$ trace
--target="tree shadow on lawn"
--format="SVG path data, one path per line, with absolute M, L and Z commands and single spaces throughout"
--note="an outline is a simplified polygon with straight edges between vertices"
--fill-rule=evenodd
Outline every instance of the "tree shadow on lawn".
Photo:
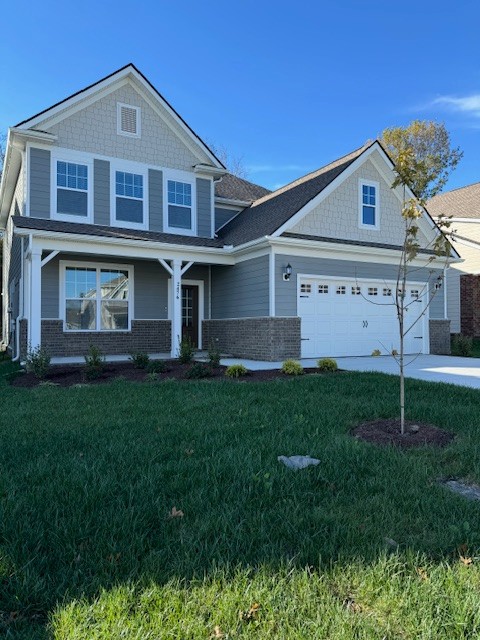
M 405 452 L 368 446 L 346 435 L 351 426 L 367 418 L 396 415 L 396 380 L 385 376 L 348 374 L 342 377 L 341 393 L 334 379 L 318 378 L 253 385 L 204 384 L 139 387 L 122 381 L 104 388 L 15 390 L 6 402 L 12 421 L 2 434 L 2 515 L 0 557 L 1 594 L 4 628 L 23 638 L 54 637 L 46 619 L 57 606 L 64 610 L 72 600 L 95 598 L 102 591 L 130 584 L 141 590 L 177 582 L 186 590 L 191 579 L 220 575 L 228 582 L 238 570 L 255 571 L 262 567 L 272 576 L 293 569 L 342 567 L 346 570 L 358 560 L 373 566 L 394 549 L 423 554 L 435 562 L 458 556 L 459 545 L 480 549 L 479 506 L 450 494 L 435 482 L 441 469 L 456 469 L 468 438 L 461 438 L 446 450 Z M 411 383 L 408 390 L 416 405 L 416 419 L 427 419 L 455 431 L 454 416 L 432 404 L 439 391 L 429 384 Z M 321 458 L 321 465 L 293 473 L 277 462 L 277 455 L 308 454 Z M 444 392 L 472 412 L 475 391 L 444 388 Z

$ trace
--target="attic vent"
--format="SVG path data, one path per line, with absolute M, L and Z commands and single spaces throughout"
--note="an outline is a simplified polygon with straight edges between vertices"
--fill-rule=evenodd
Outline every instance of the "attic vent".
M 140 108 L 124 104 L 117 103 L 117 134 L 139 138 L 140 136 Z

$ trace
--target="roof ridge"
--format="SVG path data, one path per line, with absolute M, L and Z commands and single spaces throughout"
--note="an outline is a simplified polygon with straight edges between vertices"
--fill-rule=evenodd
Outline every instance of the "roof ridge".
M 356 149 L 347 153 L 321 167 L 298 178 L 254 201 L 250 207 L 254 207 L 303 183 L 318 176 L 327 171 L 341 164 L 350 156 L 361 155 L 361 153 L 373 145 L 377 140 L 372 141 L 368 141 Z

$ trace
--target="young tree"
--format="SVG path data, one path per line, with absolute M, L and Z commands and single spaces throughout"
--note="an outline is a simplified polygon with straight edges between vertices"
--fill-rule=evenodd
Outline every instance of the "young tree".
M 233 155 L 223 146 L 219 146 L 209 142 L 209 147 L 215 155 L 232 174 L 240 178 L 245 179 L 248 177 L 248 172 L 245 166 L 243 157 Z
M 445 185 L 451 172 L 455 169 L 464 154 L 458 147 L 452 148 L 449 134 L 444 124 L 432 121 L 425 121 L 415 120 L 405 127 L 393 127 L 385 129 L 381 136 L 380 141 L 395 164 L 397 164 L 401 154 L 406 151 L 411 150 L 415 162 L 414 171 L 405 177 L 409 180 L 408 185 L 420 200 L 427 200 L 440 192 Z
M 402 216 L 404 223 L 404 237 L 397 276 L 396 290 L 393 296 L 399 328 L 399 353 L 391 352 L 399 367 L 400 381 L 400 426 L 401 434 L 405 434 L 405 361 L 404 344 L 406 336 L 423 317 L 431 303 L 442 283 L 442 279 L 432 283 L 428 281 L 419 293 L 419 298 L 426 299 L 422 310 L 414 320 L 406 325 L 406 313 L 412 309 L 417 300 L 407 300 L 406 295 L 406 288 L 410 273 L 416 269 L 412 265 L 420 250 L 430 249 L 431 252 L 426 264 L 430 264 L 440 257 L 447 263 L 451 253 L 451 245 L 445 233 L 450 225 L 450 220 L 444 217 L 436 222 L 441 231 L 428 246 L 422 246 L 418 239 L 419 229 L 418 222 L 422 215 L 425 202 L 422 197 L 413 198 L 408 196 L 408 187 L 424 179 L 424 171 L 425 165 L 423 157 L 417 157 L 411 148 L 405 148 L 398 152 L 396 160 L 396 177 L 391 188 L 403 188 Z M 427 184 L 422 193 L 428 192 Z

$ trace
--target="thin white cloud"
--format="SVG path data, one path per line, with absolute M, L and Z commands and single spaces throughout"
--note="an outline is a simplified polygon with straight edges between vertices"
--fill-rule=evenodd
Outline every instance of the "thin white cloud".
M 437 98 L 432 102 L 432 106 L 441 105 L 451 108 L 452 110 L 477 117 L 480 117 L 480 94 L 472 94 L 474 95 L 460 97 L 452 96 L 441 96 Z

